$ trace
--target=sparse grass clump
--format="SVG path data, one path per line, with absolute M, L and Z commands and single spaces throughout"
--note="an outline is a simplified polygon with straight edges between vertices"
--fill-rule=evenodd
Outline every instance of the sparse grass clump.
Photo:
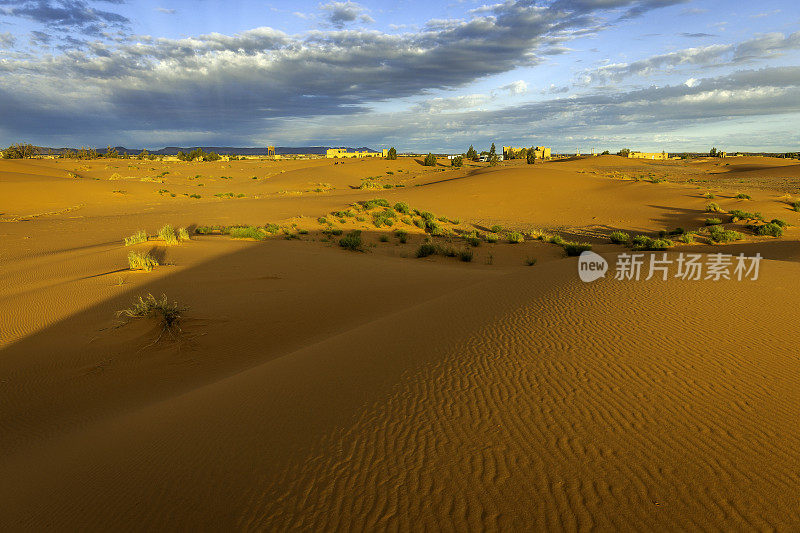
M 706 205 L 705 210 L 707 212 L 721 212 L 722 210 L 719 205 L 713 202 L 711 202 Z
M 229 228 L 229 235 L 235 239 L 246 239 L 263 240 L 266 236 L 265 231 L 260 228 L 253 226 L 239 226 Z
M 800 201 L 793 201 L 789 203 L 791 204 L 790 205 L 793 210 L 797 212 L 800 212 Z
M 402 214 L 409 214 L 410 212 L 410 208 L 407 203 L 401 202 L 397 202 L 394 206 L 395 211 L 396 211 Z
M 142 270 L 146 272 L 152 271 L 155 267 L 159 265 L 158 261 L 148 252 L 141 252 L 131 251 L 128 255 L 129 270 Z
M 769 223 L 776 224 L 782 228 L 784 228 L 789 225 L 787 223 L 787 222 L 781 219 L 772 219 Z
M 386 235 L 385 234 L 381 234 L 379 237 L 379 241 L 384 243 L 389 241 L 389 237 Z
M 783 234 L 783 228 L 779 224 L 773 223 L 768 223 L 755 228 L 755 234 L 762 236 L 781 237 Z
M 125 238 L 124 241 L 125 246 L 129 246 L 148 241 L 148 234 L 143 230 L 141 230 L 136 233 L 130 236 Z
M 176 245 L 180 243 L 173 228 L 170 224 L 166 224 L 158 231 L 158 236 L 167 246 Z
M 481 239 L 476 235 L 468 235 L 464 237 L 465 242 L 470 245 L 474 247 L 478 247 L 481 243 Z
M 190 307 L 181 305 L 176 302 L 170 302 L 164 294 L 160 299 L 155 298 L 152 294 L 148 294 L 144 299 L 140 295 L 129 308 L 117 311 L 116 316 L 130 319 L 147 318 L 158 318 L 161 320 L 163 331 L 171 332 L 177 325 L 183 314 Z
M 188 195 L 189 198 L 198 199 L 202 198 L 201 197 L 201 195 L 192 193 L 194 194 L 192 194 Z
M 679 237 L 681 242 L 682 242 L 686 244 L 690 244 L 694 243 L 695 239 L 694 238 L 694 234 L 690 233 L 686 233 Z
M 752 199 L 751 196 L 743 193 L 738 193 L 735 198 L 738 199 L 743 199 L 750 200 Z
M 707 218 L 705 221 L 705 225 L 708 226 L 713 226 L 722 224 L 722 220 L 718 218 L 713 217 L 711 218 Z
M 736 241 L 742 239 L 742 234 L 736 231 L 730 230 L 726 230 L 720 226 L 711 226 L 710 231 L 710 237 L 713 242 L 718 243 L 724 243 Z
M 422 243 L 416 253 L 416 257 L 421 258 L 436 254 L 437 250 L 436 246 L 431 243 Z
M 553 235 L 549 238 L 548 242 L 552 243 L 553 244 L 562 245 L 566 242 L 565 241 L 560 235 Z
M 361 230 L 353 230 L 339 240 L 339 244 L 342 248 L 353 251 L 362 251 L 363 242 L 361 236 Z
M 525 265 L 528 266 L 533 266 L 536 264 L 537 260 L 536 258 L 532 258 L 528 257 L 524 262 Z
M 670 239 L 656 239 L 643 235 L 636 235 L 631 242 L 631 246 L 634 250 L 651 251 L 661 251 L 666 250 L 674 244 Z
M 588 243 L 568 242 L 564 242 L 562 245 L 568 257 L 569 256 L 579 256 L 582 252 L 592 250 L 592 245 Z
M 327 224 L 328 222 L 327 218 L 325 217 L 319 217 L 317 220 L 319 224 Z
M 493 225 L 490 229 L 491 232 L 494 233 L 499 233 L 503 232 L 503 227 L 500 225 Z
M 186 228 L 182 227 L 178 229 L 177 233 L 177 237 L 179 241 L 189 241 L 190 237 L 189 233 Z
M 268 223 L 264 226 L 264 230 L 268 233 L 273 234 L 277 233 L 280 229 L 280 226 L 276 224 L 272 223 Z
M 372 214 L 372 221 L 376 228 L 380 228 L 383 226 L 387 226 L 391 227 L 395 222 L 396 212 L 391 208 L 385 208 L 380 211 L 376 212 Z
M 404 244 L 407 242 L 408 238 L 408 234 L 406 231 L 402 230 L 395 230 L 395 236 L 399 241 L 399 242 Z
M 496 233 L 491 233 L 486 236 L 486 241 L 493 244 L 498 242 L 499 241 L 499 237 Z
M 715 199 L 715 195 L 713 193 L 709 192 L 708 192 L 704 194 L 704 198 L 709 199 Z
M 613 231 L 609 236 L 612 243 L 617 244 L 625 244 L 629 241 L 630 237 L 628 233 L 621 231 Z
M 388 201 L 384 199 L 379 198 L 361 202 L 359 203 L 364 207 L 362 208 L 369 210 L 378 207 L 385 207 L 387 208 L 391 206 Z
M 740 210 L 731 210 L 730 213 L 732 222 L 735 222 L 739 220 L 763 220 L 763 215 L 757 212 L 753 213 L 747 212 Z
M 507 236 L 508 242 L 512 244 L 521 243 L 525 241 L 524 236 L 522 233 L 518 232 L 510 232 Z
M 458 253 L 459 260 L 463 262 L 471 262 L 473 258 L 473 251 L 469 249 L 464 249 Z

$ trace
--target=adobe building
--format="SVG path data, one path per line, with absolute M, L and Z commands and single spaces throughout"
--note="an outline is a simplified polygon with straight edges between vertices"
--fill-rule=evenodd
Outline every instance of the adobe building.
M 344 148 L 333 148 L 326 151 L 326 158 L 357 158 L 380 157 L 387 157 L 388 153 L 388 149 L 384 149 L 380 152 L 357 151 L 349 152 Z
M 664 160 L 669 159 L 669 155 L 665 152 L 657 153 L 647 153 L 635 151 L 630 151 L 628 154 L 628 158 L 639 159 Z
M 534 149 L 535 159 L 551 159 L 551 148 L 547 148 L 543 146 L 535 146 Z M 509 146 L 503 146 L 503 155 L 505 159 L 508 159 L 514 155 L 519 153 L 524 148 L 520 148 Z

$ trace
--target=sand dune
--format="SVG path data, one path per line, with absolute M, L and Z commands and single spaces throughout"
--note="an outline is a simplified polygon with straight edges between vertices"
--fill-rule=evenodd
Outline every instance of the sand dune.
M 793 328 L 800 316 L 798 217 L 779 190 L 755 188 L 751 200 L 735 199 L 736 190 L 717 190 L 715 200 L 725 209 L 748 209 L 792 223 L 781 239 L 751 236 L 730 245 L 682 244 L 669 253 L 762 253 L 759 281 L 617 281 L 611 276 L 587 285 L 578 280 L 576 258 L 564 258 L 560 247 L 542 242 L 480 244 L 471 264 L 444 257 L 414 258 L 424 235 L 411 225 L 409 243 L 379 240 L 382 231 L 353 219 L 342 226 L 364 228 L 367 253 L 351 253 L 324 239 L 316 218 L 377 195 L 460 220 L 458 226 L 484 228 L 497 223 L 519 231 L 539 227 L 589 239 L 608 260 L 627 249 L 607 242 L 612 229 L 645 232 L 703 226 L 706 187 L 688 183 L 652 183 L 612 177 L 597 165 L 629 164 L 627 159 L 604 157 L 539 165 L 426 169 L 411 160 L 333 163 L 329 161 L 231 162 L 230 166 L 145 162 L 148 177 L 168 171 L 162 182 L 110 180 L 131 162 L 0 162 L 0 194 L 6 199 L 0 225 L 0 458 L 0 526 L 8 530 L 75 529 L 345 529 L 792 530 L 800 521 L 800 429 L 800 366 Z M 152 241 L 134 247 L 163 255 L 164 264 L 149 274 L 128 272 L 121 238 L 143 227 L 151 232 L 165 224 L 294 224 L 312 231 L 293 240 L 236 241 L 220 235 L 197 236 L 174 248 Z M 113 313 L 148 291 L 191 305 L 177 335 L 160 339 L 157 323 L 139 320 L 120 326 Z M 378 191 L 351 188 L 380 172 L 382 181 L 407 186 Z M 165 195 L 162 190 L 205 190 L 200 199 Z M 240 200 L 213 197 L 224 190 L 246 192 Z M 83 206 L 74 211 L 47 214 L 76 200 Z M 326 192 L 304 192 L 316 182 L 332 185 Z M 197 188 L 193 175 L 215 175 Z M 83 172 L 77 179 L 65 175 L 69 168 Z

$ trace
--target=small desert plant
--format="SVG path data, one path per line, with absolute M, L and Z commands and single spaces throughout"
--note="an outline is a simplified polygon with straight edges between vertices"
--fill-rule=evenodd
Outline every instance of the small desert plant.
M 582 252 L 592 250 L 592 245 L 588 243 L 568 242 L 564 242 L 562 245 L 568 257 L 569 256 L 579 256 Z
M 190 237 L 189 233 L 186 228 L 182 227 L 178 229 L 177 236 L 178 240 L 183 241 L 189 241 Z
M 510 232 L 507 236 L 508 242 L 513 244 L 520 243 L 524 242 L 524 236 L 522 233 L 518 232 Z
M 481 242 L 481 240 L 478 236 L 473 234 L 474 235 L 468 235 L 464 237 L 465 242 L 470 245 L 474 247 L 476 247 L 480 246 Z
M 609 236 L 612 243 L 619 244 L 625 244 L 629 241 L 630 237 L 628 233 L 621 231 L 613 231 Z
M 491 233 L 493 234 L 488 234 L 486 237 L 487 242 L 490 243 L 496 243 L 499 241 L 499 237 L 497 234 Z
M 795 211 L 800 212 L 800 201 L 791 201 L 790 204 L 791 208 Z
M 261 240 L 266 237 L 265 231 L 260 228 L 253 226 L 240 226 L 229 228 L 229 233 L 232 238 L 237 239 L 248 239 Z
M 721 212 L 722 210 L 719 205 L 713 202 L 711 202 L 706 205 L 705 210 L 707 212 Z
M 787 222 L 781 219 L 772 219 L 770 222 L 770 223 L 775 224 L 783 228 L 784 228 L 788 225 Z
M 533 266 L 536 264 L 537 260 L 536 258 L 532 258 L 528 257 L 525 261 L 524 264 L 527 266 Z
M 319 217 L 317 220 L 319 224 L 327 224 L 328 222 L 326 218 L 327 217 Z
M 434 220 L 424 219 L 424 228 L 426 232 L 433 234 L 439 233 L 441 229 L 438 223 Z
M 375 227 L 380 228 L 383 226 L 392 226 L 395 221 L 396 212 L 391 208 L 384 208 L 383 210 L 376 212 L 372 214 L 372 220 Z
M 194 194 L 191 194 L 187 196 L 190 198 L 197 199 L 201 198 L 201 195 L 192 193 Z
M 715 218 L 707 218 L 705 221 L 705 225 L 708 226 L 713 226 L 722 224 L 722 220 L 714 217 Z
M 490 229 L 491 232 L 494 233 L 499 233 L 503 232 L 503 227 L 500 225 L 493 225 Z
M 730 213 L 732 222 L 735 222 L 739 220 L 763 220 L 763 215 L 757 212 L 753 213 L 747 212 L 740 210 L 731 210 Z
M 654 239 L 644 235 L 637 235 L 632 239 L 631 244 L 632 248 L 636 250 L 651 251 L 662 251 L 667 249 L 675 244 L 671 240 L 665 239 Z
M 684 233 L 680 238 L 681 242 L 688 244 L 694 243 L 694 234 L 690 233 Z
M 386 235 L 383 234 L 379 236 L 379 241 L 384 243 L 389 241 L 389 237 Z
M 340 236 L 343 234 L 343 230 L 338 228 L 329 228 L 331 229 L 326 229 L 322 231 L 323 234 L 331 236 Z
M 549 238 L 549 242 L 553 244 L 562 245 L 563 245 L 565 241 L 564 240 L 560 235 L 554 235 Z
M 463 262 L 471 262 L 473 258 L 473 251 L 469 249 L 464 249 L 458 253 L 459 260 Z
M 751 196 L 743 193 L 739 193 L 736 195 L 736 199 L 743 199 L 750 200 L 752 199 Z
M 431 153 L 429 153 L 429 154 L 425 156 L 423 163 L 424 166 L 435 166 L 436 164 L 436 157 Z
M 167 299 L 166 295 L 162 295 L 160 299 L 155 298 L 152 294 L 148 294 L 144 299 L 140 295 L 129 308 L 117 311 L 116 316 L 130 319 L 147 318 L 160 318 L 162 326 L 162 334 L 165 330 L 170 333 L 176 328 L 183 314 L 190 307 L 181 305 L 176 302 L 171 302 Z
M 143 230 L 141 230 L 136 233 L 130 236 L 125 238 L 124 241 L 125 246 L 129 246 L 143 242 L 146 242 L 148 239 L 148 234 Z
M 713 193 L 709 192 L 708 192 L 704 194 L 704 198 L 709 199 L 715 199 L 715 195 Z
M 131 251 L 128 255 L 129 270 L 144 270 L 145 272 L 149 272 L 153 270 L 153 268 L 159 265 L 158 261 L 147 252 L 141 252 Z
M 281 227 L 276 224 L 271 223 L 267 223 L 264 227 L 264 230 L 269 233 L 273 234 L 277 233 L 280 229 L 280 228 Z
M 387 208 L 391 206 L 388 201 L 384 199 L 374 199 L 366 201 L 360 203 L 363 207 L 363 208 L 368 210 L 377 207 L 385 207 Z
M 397 202 L 394 206 L 395 211 L 396 211 L 402 214 L 409 214 L 410 212 L 410 208 L 407 203 L 401 202 Z
M 363 243 L 360 230 L 353 230 L 339 240 L 339 245 L 343 248 L 353 251 L 361 251 Z
M 783 229 L 780 225 L 773 223 L 767 223 L 756 228 L 755 233 L 758 235 L 762 236 L 781 237 L 783 234 Z
M 436 254 L 437 250 L 436 246 L 430 243 L 421 244 L 416 253 L 416 257 L 419 258 L 425 257 Z
M 710 237 L 713 242 L 718 243 L 724 243 L 731 242 L 742 239 L 742 234 L 738 232 L 731 230 L 726 230 L 720 226 L 711 226 L 710 231 Z
M 406 231 L 402 230 L 395 230 L 395 236 L 398 238 L 399 242 L 404 244 L 406 243 L 408 238 L 408 234 Z

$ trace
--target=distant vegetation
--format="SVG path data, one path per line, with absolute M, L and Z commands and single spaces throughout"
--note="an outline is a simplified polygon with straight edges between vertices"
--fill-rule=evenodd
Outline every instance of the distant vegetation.
M 390 160 L 396 160 L 397 158 L 397 152 L 395 148 L 396 147 L 392 147 L 388 150 L 387 155 L 386 159 Z
M 131 251 L 128 255 L 128 261 L 130 270 L 144 270 L 145 272 L 149 272 L 153 270 L 153 268 L 159 265 L 158 261 L 147 252 L 141 252 Z
M 30 158 L 39 154 L 39 148 L 28 143 L 19 143 L 10 145 L 7 149 L 2 151 L 2 157 L 6 159 L 19 159 Z
M 436 166 L 436 157 L 431 153 L 430 153 L 425 156 L 423 163 L 424 166 Z

